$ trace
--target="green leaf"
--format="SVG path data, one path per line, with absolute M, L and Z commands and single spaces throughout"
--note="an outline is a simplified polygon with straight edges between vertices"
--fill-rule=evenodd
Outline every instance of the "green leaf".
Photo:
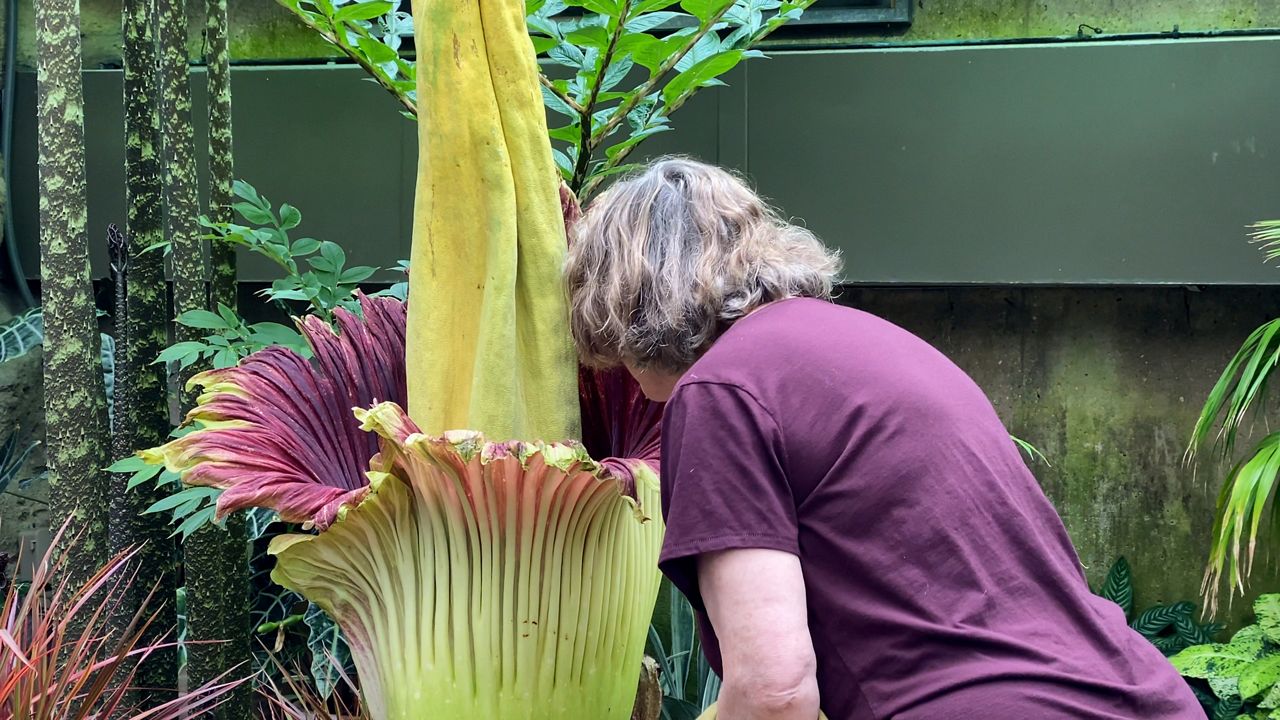
M 1211 644 L 1188 647 L 1169 660 L 1183 676 L 1208 679 L 1237 678 L 1244 668 L 1261 658 L 1263 654 L 1263 642 L 1261 633 L 1254 625 L 1243 629 L 1227 644 Z
M 647 32 L 682 17 L 688 17 L 683 13 L 668 11 L 666 12 L 653 12 L 635 17 L 626 23 L 625 28 L 628 32 L 637 33 Z
M 1129 569 L 1129 561 L 1120 556 L 1107 572 L 1107 578 L 1098 594 L 1119 605 L 1126 619 L 1133 615 L 1133 575 Z
M 250 328 L 254 340 L 264 345 L 280 345 L 288 347 L 296 347 L 306 344 L 302 336 L 296 329 L 274 322 L 264 322 L 254 324 Z
M 199 500 L 217 497 L 222 491 L 213 488 L 199 487 L 192 487 L 183 489 L 154 503 L 142 512 L 146 514 L 152 514 L 174 509 L 186 504 L 193 500 Z
M 670 49 L 664 41 L 647 34 L 630 34 L 624 36 L 619 40 L 616 48 L 619 55 L 628 55 L 637 63 L 649 70 L 652 75 L 670 55 Z
M 117 461 L 105 468 L 105 472 L 120 473 L 133 473 L 153 469 L 159 473 L 160 466 L 147 463 L 140 457 L 133 455 Z
M 249 203 L 236 203 L 231 207 L 249 222 L 259 225 L 266 225 L 273 222 L 274 218 L 270 211 L 258 207 Z
M 384 0 L 367 0 L 346 5 L 338 9 L 334 17 L 336 21 L 344 22 L 376 19 L 385 15 L 392 11 L 394 3 Z
M 1280 678 L 1280 654 L 1268 656 L 1247 666 L 1239 674 L 1239 690 L 1242 697 L 1247 700 L 1260 696 L 1273 687 Z
M 127 483 L 126 490 L 131 490 L 138 486 L 159 476 L 164 469 L 163 465 L 153 465 L 143 469 L 139 470 L 133 474 Z
M 631 14 L 634 16 L 658 10 L 661 10 L 676 4 L 677 0 L 642 0 L 634 4 Z
M 697 18 L 700 22 L 705 24 L 709 20 L 727 5 L 731 5 L 734 0 L 681 0 L 680 5 L 683 10 Z
M 283 230 L 293 229 L 299 225 L 301 221 L 301 214 L 299 210 L 286 202 L 280 206 L 280 223 Z
M 358 47 L 363 51 L 370 62 L 380 65 L 393 62 L 399 57 L 397 51 L 384 43 L 372 38 L 361 36 L 357 38 Z
M 586 65 L 586 57 L 582 50 L 577 46 L 570 42 L 561 43 L 547 51 L 548 58 L 554 62 L 572 68 L 579 68 Z
M 376 268 L 365 266 L 359 266 L 345 269 L 341 274 L 338 281 L 341 284 L 354 284 L 359 283 L 367 279 L 376 272 Z
M 335 270 L 342 267 L 346 261 L 346 255 L 344 250 L 334 242 L 323 241 L 320 247 L 320 255 L 331 263 Z
M 289 251 L 291 255 L 296 257 L 308 255 L 319 250 L 321 243 L 317 239 L 307 237 L 296 240 L 292 245 Z
M 664 103 L 669 106 L 673 104 L 683 95 L 707 84 L 737 65 L 742 59 L 742 50 L 730 50 L 703 59 L 675 77 L 663 88 L 662 95 Z
M 311 674 L 321 698 L 328 698 L 336 687 L 339 680 L 351 662 L 349 649 L 336 624 L 317 605 L 309 604 L 304 619 L 309 629 L 307 644 L 311 652 Z
M 1131 626 L 1137 632 L 1150 640 L 1176 624 L 1181 616 L 1188 615 L 1193 608 L 1190 603 L 1184 602 L 1170 606 L 1156 605 L 1145 611 L 1132 621 Z
M 214 313 L 206 310 L 191 310 L 180 314 L 177 318 L 177 322 L 188 327 L 203 329 L 220 330 L 230 329 L 230 326 L 225 319 Z
M 567 42 L 578 46 L 594 48 L 601 51 L 608 47 L 610 40 L 610 33 L 603 27 L 593 25 L 582 27 L 569 33 L 564 37 Z
M 208 524 L 213 524 L 215 520 L 216 506 L 210 505 L 188 515 L 185 519 L 171 535 L 171 537 L 180 535 L 183 542 L 195 531 Z
M 236 196 L 248 201 L 258 207 L 264 207 L 266 204 L 252 185 L 242 180 L 235 180 L 233 183 L 233 192 Z
M 1280 594 L 1263 594 L 1256 599 L 1253 609 L 1257 619 L 1257 623 L 1266 638 L 1272 642 L 1280 644 Z
M 560 41 L 555 38 L 533 35 L 529 37 L 535 49 L 535 53 L 540 55 L 548 52 L 559 45 Z

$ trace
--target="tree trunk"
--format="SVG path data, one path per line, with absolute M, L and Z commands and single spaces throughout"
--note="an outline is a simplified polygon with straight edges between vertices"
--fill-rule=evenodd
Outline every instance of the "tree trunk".
M 205 40 L 207 51 L 206 61 L 209 104 L 209 161 L 210 187 L 209 217 L 216 222 L 230 222 L 234 219 L 231 207 L 234 201 L 233 188 L 234 173 L 233 168 L 230 64 L 228 38 L 227 0 L 207 0 L 207 23 Z M 236 251 L 233 245 L 215 241 L 211 247 L 213 301 L 234 308 L 236 304 Z
M 160 118 L 164 151 L 163 158 L 165 229 L 171 248 L 174 306 L 176 314 L 209 307 L 208 276 L 198 225 L 198 190 L 194 152 L 185 0 L 157 0 L 160 65 Z M 223 641 L 229 637 L 223 622 L 220 588 L 225 584 L 222 542 L 217 541 L 222 529 L 207 527 L 191 535 L 183 544 L 188 630 L 188 687 L 198 687 L 218 677 L 227 669 Z M 178 341 L 197 340 L 200 331 L 179 324 L 174 332 Z M 177 387 L 183 388 L 191 370 L 179 373 Z M 190 396 L 180 390 L 183 410 L 191 406 Z
M 222 647 L 222 670 L 240 666 L 247 670 L 252 661 L 249 595 L 249 547 L 244 513 L 236 513 L 227 519 L 225 530 L 210 525 L 198 531 L 190 540 L 210 548 L 208 569 L 188 583 L 204 612 L 220 612 L 218 620 L 227 644 Z M 209 134 L 208 143 L 210 182 L 209 217 L 216 222 L 232 221 L 233 169 L 230 66 L 228 42 L 227 0 L 208 0 L 205 43 L 209 110 Z M 213 309 L 222 304 L 234 309 L 236 305 L 236 259 L 234 245 L 214 241 L 210 249 L 212 265 L 211 294 Z M 226 720 L 252 720 L 252 687 L 244 685 L 218 710 L 217 716 Z
M 44 354 L 46 446 L 49 473 L 51 522 L 54 526 L 69 525 L 57 551 L 66 560 L 62 570 L 73 588 L 81 585 L 105 562 L 108 544 L 106 483 L 105 392 L 89 265 L 80 37 L 78 0 L 42 0 L 35 4 L 37 59 L 37 110 L 40 236 L 45 331 Z
M 113 262 L 117 266 L 115 419 L 112 452 L 116 459 L 127 457 L 138 449 L 159 446 L 169 434 L 170 418 L 165 368 L 152 363 L 166 345 L 169 310 L 163 256 L 158 252 L 142 252 L 163 238 L 158 151 L 157 63 L 154 0 L 123 0 L 123 60 L 126 149 L 125 165 L 126 225 L 123 244 Z M 147 592 L 155 588 L 155 598 L 166 603 L 164 614 L 148 631 L 143 644 L 159 641 L 176 620 L 177 550 L 163 515 L 141 515 L 143 510 L 168 492 L 147 484 L 126 492 L 127 474 L 112 478 L 110 544 L 112 553 L 143 543 L 137 567 L 138 577 L 115 620 L 120 628 L 139 607 Z M 150 655 L 138 670 L 136 686 L 151 689 L 138 693 L 134 699 L 143 710 L 175 697 L 177 686 L 177 652 L 169 648 Z

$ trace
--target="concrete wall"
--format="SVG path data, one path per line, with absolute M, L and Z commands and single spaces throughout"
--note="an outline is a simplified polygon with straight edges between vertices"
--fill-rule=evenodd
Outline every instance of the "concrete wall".
M 1207 461 L 1196 472 L 1182 465 L 1182 456 L 1201 403 L 1223 367 L 1250 330 L 1280 314 L 1280 294 L 1273 290 L 1217 287 L 1197 291 L 1184 288 L 1071 289 L 1055 288 L 867 288 L 846 290 L 841 301 L 888 318 L 928 340 L 965 369 L 990 396 L 1011 432 L 1041 448 L 1051 465 L 1033 464 L 1033 470 L 1064 520 L 1092 580 L 1099 584 L 1111 562 L 1120 554 L 1129 557 L 1138 583 L 1138 605 L 1195 598 L 1201 581 L 1222 467 Z M 1258 574 L 1253 587 L 1274 592 L 1279 578 L 1272 561 Z M 1251 603 L 1236 602 L 1233 618 L 1245 616 Z

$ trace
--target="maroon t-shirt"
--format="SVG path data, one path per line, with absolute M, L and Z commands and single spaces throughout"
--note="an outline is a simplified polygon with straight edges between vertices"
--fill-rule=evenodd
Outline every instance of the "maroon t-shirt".
M 984 394 L 960 369 L 922 340 L 878 317 L 818 300 L 794 299 L 768 305 L 734 324 L 684 376 L 664 410 L 662 441 L 662 499 L 667 528 L 660 566 L 697 609 L 709 663 L 720 673 L 718 644 L 704 614 L 696 577 L 697 555 L 730 548 L 770 548 L 799 555 L 804 574 L 822 710 L 833 720 L 1185 719 L 1205 717 L 1192 693 L 1162 655 L 1127 625 L 1119 607 L 1091 594 L 1068 536 Z

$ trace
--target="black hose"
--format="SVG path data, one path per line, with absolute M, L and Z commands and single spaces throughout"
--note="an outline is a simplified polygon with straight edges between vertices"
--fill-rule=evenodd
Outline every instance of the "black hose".
M 3 162 L 3 181 L 7 195 L 4 199 L 8 206 L 5 210 L 5 223 L 3 239 L 6 246 L 9 268 L 24 308 L 34 307 L 36 303 L 28 284 L 22 267 L 15 228 L 14 217 L 12 174 L 12 156 L 14 97 L 16 76 L 16 48 L 17 40 L 18 0 L 7 0 L 6 38 L 3 89 L 3 106 L 0 110 L 0 158 Z

